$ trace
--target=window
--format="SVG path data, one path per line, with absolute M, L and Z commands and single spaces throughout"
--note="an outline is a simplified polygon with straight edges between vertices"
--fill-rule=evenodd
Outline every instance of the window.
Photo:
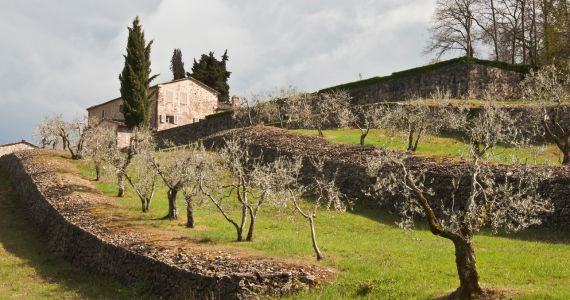
M 106 115 L 105 110 L 102 110 L 102 119 L 106 117 Z
M 175 124 L 177 124 L 177 120 L 176 116 L 171 115 L 167 115 L 166 118 L 166 123 Z
M 165 99 L 167 104 L 172 104 L 173 100 L 173 92 L 168 90 L 165 93 Z
M 184 92 L 180 92 L 179 96 L 180 100 L 180 105 L 182 106 L 186 106 L 187 104 L 188 99 L 187 98 L 187 94 Z

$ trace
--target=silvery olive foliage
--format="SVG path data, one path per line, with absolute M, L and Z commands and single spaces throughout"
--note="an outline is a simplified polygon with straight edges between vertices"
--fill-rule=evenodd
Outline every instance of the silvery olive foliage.
M 335 181 L 335 175 L 327 176 L 325 170 L 325 161 L 322 159 L 309 159 L 311 164 L 315 171 L 315 175 L 308 184 L 301 181 L 301 173 L 303 166 L 302 158 L 298 157 L 280 160 L 273 168 L 280 184 L 281 206 L 293 206 L 296 212 L 308 221 L 311 229 L 311 238 L 312 244 L 317 260 L 323 259 L 323 255 L 318 246 L 316 235 L 315 219 L 319 210 L 323 208 L 340 212 L 345 212 L 352 203 L 340 190 Z M 312 195 L 310 205 L 304 205 L 302 198 L 307 195 Z
M 345 127 L 358 128 L 360 132 L 360 145 L 365 145 L 365 140 L 372 128 L 382 128 L 386 127 L 387 119 L 391 111 L 389 105 L 379 104 L 372 104 L 370 105 L 344 106 L 341 110 L 337 112 L 340 126 Z
M 429 172 L 438 172 L 415 164 L 414 159 L 398 153 L 385 151 L 380 152 L 377 159 L 369 162 L 368 169 L 370 175 L 376 179 L 375 184 L 371 187 L 370 194 L 375 195 L 380 199 L 396 199 L 395 207 L 402 217 L 401 227 L 411 229 L 417 217 L 425 218 L 433 234 L 451 240 L 455 246 L 456 264 L 461 285 L 454 294 L 459 298 L 466 298 L 482 292 L 479 281 L 473 244 L 473 236 L 484 226 L 490 226 L 496 233 L 500 228 L 509 231 L 516 231 L 541 223 L 543 216 L 554 211 L 551 202 L 539 193 L 539 185 L 551 175 L 548 169 L 520 164 L 511 165 L 507 174 L 499 174 L 493 166 L 480 162 L 483 155 L 490 155 L 497 143 L 513 143 L 517 141 L 518 131 L 512 128 L 513 117 L 490 103 L 475 116 L 466 120 L 465 126 L 471 150 L 472 159 L 459 166 L 447 184 L 435 181 Z
M 420 141 L 424 136 L 431 134 L 437 134 L 446 129 L 455 129 L 462 128 L 466 116 L 463 112 L 464 108 L 451 105 L 449 101 L 448 94 L 443 93 L 433 94 L 432 99 L 425 100 L 421 99 L 416 100 L 405 103 L 398 103 L 390 107 L 383 119 L 386 127 L 394 130 L 401 131 L 406 133 L 405 137 L 407 141 L 407 151 L 416 151 Z
M 289 100 L 296 97 L 299 92 L 294 88 L 290 86 L 289 87 L 277 88 L 262 92 L 254 93 L 249 96 L 242 99 L 243 103 L 242 107 L 235 111 L 233 116 L 235 120 L 244 126 L 250 126 L 261 125 L 271 123 L 278 122 L 283 129 L 288 125 L 288 121 L 290 116 L 291 103 L 295 102 Z
M 137 127 L 132 130 L 129 140 L 128 146 L 124 149 L 120 149 L 115 139 L 113 144 L 107 148 L 106 157 L 106 162 L 108 163 L 109 169 L 114 174 L 117 181 L 117 186 L 118 190 L 117 195 L 119 197 L 124 197 L 125 187 L 124 181 L 130 165 L 135 157 L 141 153 L 152 152 L 155 148 L 155 144 L 153 132 L 149 129 L 144 127 Z
M 76 117 L 70 121 L 65 121 L 61 115 L 55 115 L 51 117 L 45 117 L 36 127 L 35 137 L 43 148 L 50 145 L 54 148 L 61 142 L 62 148 L 70 152 L 72 159 L 81 159 L 83 156 L 84 132 L 88 127 L 88 123 L 86 117 Z
M 570 99 L 570 75 L 553 66 L 546 66 L 537 71 L 532 71 L 521 84 L 524 96 L 535 108 L 532 115 L 536 123 L 543 131 L 548 139 L 556 144 L 563 156 L 562 163 L 566 165 L 570 164 L 570 121 L 568 117 L 570 113 L 570 106 L 568 102 Z
M 249 141 L 238 139 L 229 139 L 224 142 L 224 147 L 209 162 L 204 164 L 200 172 L 200 190 L 220 212 L 229 223 L 236 229 L 237 241 L 243 241 L 244 228 L 249 222 L 246 241 L 252 241 L 258 213 L 263 205 L 275 205 L 280 197 L 280 183 L 277 179 L 275 170 L 281 163 L 280 159 L 270 163 L 264 163 L 262 155 L 254 155 L 250 152 Z M 240 207 L 239 217 L 235 219 L 229 214 L 229 208 L 234 203 Z M 220 181 L 219 178 L 229 177 L 229 181 Z
M 299 94 L 295 97 L 290 99 L 290 113 L 292 121 L 307 129 L 317 130 L 320 137 L 323 137 L 323 129 L 327 126 L 332 126 L 340 124 L 339 113 L 347 109 L 351 104 L 351 96 L 347 91 L 341 90 L 334 90 L 326 93 L 310 94 Z
M 187 227 L 193 227 L 193 213 L 191 200 L 192 196 L 196 195 L 199 179 L 199 167 L 204 161 L 208 161 L 208 155 L 202 144 L 198 143 L 194 143 L 183 147 L 178 147 L 160 151 L 157 158 L 152 156 L 152 165 L 168 189 L 167 194 L 169 209 L 167 217 L 172 220 L 177 219 L 179 215 L 176 203 L 177 197 L 179 192 L 183 192 L 187 203 L 188 221 Z
M 150 211 L 150 206 L 155 194 L 158 173 L 157 172 L 153 165 L 154 157 L 154 150 L 156 146 L 155 142 L 151 135 L 147 136 L 148 132 L 143 134 L 139 133 L 137 138 L 142 139 L 139 143 L 145 143 L 137 148 L 137 153 L 132 159 L 131 163 L 127 166 L 128 168 L 125 173 L 125 177 L 141 202 L 141 209 L 144 214 Z
M 90 126 L 84 131 L 84 153 L 94 164 L 96 175 L 96 181 L 100 180 L 103 166 L 108 152 L 108 148 L 112 147 L 116 142 L 116 131 L 114 127 L 105 123 L 101 123 L 96 119 L 90 119 L 89 122 Z

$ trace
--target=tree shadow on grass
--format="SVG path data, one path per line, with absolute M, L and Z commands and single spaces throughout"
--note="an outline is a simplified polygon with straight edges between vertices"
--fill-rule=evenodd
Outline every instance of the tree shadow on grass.
M 491 236 L 517 240 L 541 242 L 553 244 L 570 244 L 570 232 L 567 230 L 556 228 L 552 228 L 545 226 L 537 226 L 513 233 L 501 232 L 494 234 L 490 228 L 484 228 L 476 235 Z M 368 205 L 363 204 L 361 205 L 356 205 L 351 212 L 351 213 L 362 216 L 379 223 L 390 226 L 397 227 L 397 223 L 401 220 L 397 214 L 390 214 L 386 208 L 368 204 Z M 420 231 L 429 231 L 429 227 L 425 221 L 420 220 L 415 222 L 415 230 Z
M 27 275 L 28 279 L 16 278 L 11 283 L 9 276 L 5 281 L 6 286 L 18 287 L 28 293 L 26 297 L 35 298 L 60 298 L 75 294 L 78 294 L 81 298 L 98 299 L 150 299 L 151 295 L 143 293 L 140 289 L 124 286 L 115 281 L 100 275 L 95 275 L 73 266 L 62 259 L 51 255 L 38 234 L 27 220 L 24 210 L 11 186 L 6 174 L 0 172 L 0 244 L 7 254 L 0 252 L 0 256 L 5 256 L 8 261 L 14 261 L 13 266 L 7 268 L 15 268 L 19 265 L 33 268 L 33 274 L 37 274 L 39 278 Z M 6 272 L 7 273 L 18 272 L 17 268 Z M 52 289 L 55 283 L 56 288 Z

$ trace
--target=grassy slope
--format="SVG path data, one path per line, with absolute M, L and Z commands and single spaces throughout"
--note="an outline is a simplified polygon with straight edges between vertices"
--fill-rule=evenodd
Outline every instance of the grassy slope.
M 6 174 L 0 172 L 0 299 L 82 299 L 86 298 L 97 299 L 140 299 L 143 295 L 112 280 L 82 271 L 62 260 L 51 256 L 37 234 L 26 220 L 24 212 L 18 201 L 15 193 L 11 188 Z
M 343 214 L 321 211 L 317 219 L 317 237 L 325 257 L 322 263 L 340 271 L 337 281 L 318 290 L 293 296 L 297 299 L 344 299 L 360 296 L 372 299 L 424 298 L 446 294 L 458 286 L 452 243 L 434 236 L 422 226 L 416 231 L 407 233 L 395 226 L 396 218 L 374 209 L 358 208 L 351 212 Z M 546 298 L 551 299 L 570 299 L 570 261 L 562 258 L 570 258 L 570 237 L 568 233 L 552 233 L 546 230 L 535 230 L 505 237 L 499 237 L 483 234 L 476 237 L 475 244 L 483 287 L 507 288 L 516 290 L 520 299 Z M 167 213 L 166 190 L 161 186 L 152 205 L 152 211 L 145 215 L 139 212 L 140 203 L 132 191 L 127 190 L 127 197 L 116 200 L 120 207 L 104 213 L 126 216 L 132 224 L 174 232 L 201 243 L 231 248 L 243 252 L 264 253 L 268 255 L 314 263 L 308 224 L 302 219 L 289 213 L 290 208 L 283 212 L 267 207 L 262 208 L 256 228 L 255 242 L 249 243 L 236 243 L 234 230 L 213 207 L 207 205 L 196 208 L 195 213 L 197 228 L 193 230 L 184 227 L 185 215 L 184 205 L 179 198 L 180 220 L 172 222 L 161 218 Z M 113 196 L 116 191 L 112 182 L 99 182 L 95 186 L 108 195 Z M 77 162 L 83 176 L 94 178 L 93 169 L 85 162 Z
M 546 163 L 556 165 L 560 164 L 561 159 L 561 155 L 558 149 L 553 145 L 535 146 L 518 149 L 498 146 L 494 151 L 494 155 L 490 160 L 501 162 L 509 162 L 512 155 L 522 160 L 528 160 L 529 163 L 538 164 Z M 468 145 L 457 139 L 451 137 L 435 136 L 426 136 L 420 140 L 417 152 L 418 155 L 439 155 L 469 157 L 469 150 Z M 371 146 L 380 147 L 397 150 L 405 150 L 407 146 L 407 142 L 406 138 L 400 135 L 390 135 L 386 130 L 372 129 L 366 139 L 366 144 Z M 358 129 L 335 129 L 323 131 L 325 138 L 334 142 L 352 144 L 359 144 L 360 132 Z M 309 130 L 299 129 L 291 132 L 317 136 L 316 130 Z

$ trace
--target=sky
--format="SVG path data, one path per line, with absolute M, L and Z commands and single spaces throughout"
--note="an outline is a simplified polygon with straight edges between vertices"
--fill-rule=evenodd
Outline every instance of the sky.
M 359 79 L 359 73 L 364 78 L 387 75 L 393 72 L 426 64 L 433 58 L 423 53 L 429 37 L 428 28 L 436 0 L 271 0 L 100 0 L 96 1 L 72 0 L 0 0 L 0 144 L 26 139 L 33 142 L 33 133 L 36 126 L 44 117 L 60 113 L 68 120 L 85 114 L 88 107 L 120 96 L 118 76 L 123 66 L 128 27 L 136 15 L 140 16 L 147 41 L 153 39 L 151 59 L 153 73 L 160 74 L 155 83 L 171 81 L 170 60 L 174 48 L 181 48 L 187 71 L 191 68 L 193 59 L 212 50 L 219 58 L 227 48 L 229 57 L 228 68 L 232 73 L 229 82 L 231 95 L 247 96 L 252 93 L 280 87 L 292 86 L 300 90 L 311 91 Z

